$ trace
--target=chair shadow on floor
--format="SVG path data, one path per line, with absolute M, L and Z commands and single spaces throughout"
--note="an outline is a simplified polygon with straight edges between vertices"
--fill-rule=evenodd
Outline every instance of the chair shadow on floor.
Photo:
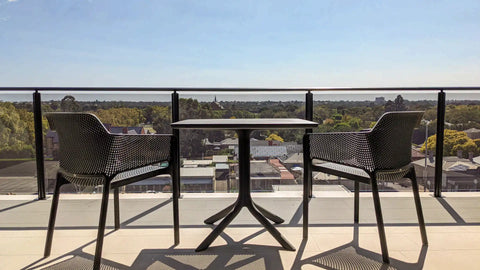
M 103 258 L 102 261 L 101 269 L 117 269 L 121 270 L 132 269 L 183 269 L 187 270 L 200 269 L 237 269 L 241 268 L 250 269 L 256 269 L 279 270 L 284 269 L 280 255 L 281 247 L 246 244 L 246 242 L 263 233 L 267 233 L 265 229 L 262 229 L 257 232 L 237 242 L 223 232 L 220 236 L 227 242 L 225 245 L 211 247 L 207 250 L 202 252 L 195 252 L 194 248 L 179 249 L 172 246 L 167 249 L 145 249 L 141 251 L 131 266 L 128 266 Z M 46 269 L 50 270 L 67 269 L 91 269 L 93 265 L 94 255 L 81 251 L 87 246 L 95 242 L 94 240 L 70 252 L 59 257 L 35 266 L 32 266 L 39 263 L 44 259 L 42 259 L 22 269 Z M 110 231 L 106 236 L 114 232 Z
M 210 247 L 206 251 L 196 252 L 194 247 L 184 249 L 173 246 L 162 249 L 142 249 L 131 265 L 126 265 L 103 258 L 101 269 L 188 269 L 255 269 L 278 270 L 285 269 L 280 254 L 284 249 L 279 246 L 261 245 L 248 244 L 247 242 L 267 231 L 259 228 L 258 231 L 239 241 L 235 241 L 224 232 L 219 236 L 227 242 L 223 245 Z M 428 247 L 422 246 L 416 263 L 409 263 L 391 258 L 391 264 L 383 264 L 381 254 L 370 251 L 359 247 L 359 224 L 353 224 L 353 240 L 346 244 L 314 256 L 302 259 L 307 241 L 302 240 L 291 269 L 298 270 L 307 265 L 316 266 L 326 269 L 357 269 L 376 270 L 399 269 L 423 269 Z M 38 260 L 21 269 L 23 270 L 49 269 L 53 270 L 62 269 L 91 269 L 93 265 L 94 255 L 82 251 L 88 246 L 95 243 L 94 239 L 72 251 L 58 257 L 44 258 Z M 122 222 L 121 227 L 125 229 L 134 229 L 138 227 L 130 225 L 137 220 L 169 204 L 172 200 L 167 200 Z M 300 220 L 301 213 L 298 209 L 290 222 L 290 226 L 296 226 L 294 221 Z M 105 235 L 106 239 L 116 231 L 110 231 Z M 182 229 L 189 229 L 188 225 Z M 147 226 L 152 229 L 156 226 Z
M 131 266 L 124 265 L 120 263 L 103 258 L 102 260 L 101 269 L 118 269 L 122 270 L 127 269 L 234 269 L 245 267 L 248 269 L 267 269 L 272 270 L 283 269 L 280 253 L 281 247 L 247 244 L 245 243 L 263 233 L 267 233 L 265 229 L 260 229 L 257 232 L 237 242 L 225 233 L 220 235 L 227 243 L 224 245 L 211 247 L 207 250 L 202 252 L 195 252 L 195 248 L 180 249 L 173 246 L 166 249 L 145 249 L 141 251 Z M 82 251 L 88 246 L 95 243 L 95 239 L 75 249 L 58 257 L 42 258 L 22 268 L 22 270 L 27 270 L 46 269 L 50 270 L 65 269 L 92 269 L 94 258 L 93 254 Z M 139 219 L 171 203 L 171 199 L 165 201 L 130 218 L 121 223 L 121 227 L 125 229 L 130 227 L 134 229 L 138 227 L 129 225 Z M 116 231 L 112 230 L 105 234 L 106 239 Z M 65 229 L 76 229 L 73 227 Z
M 225 233 L 220 235 L 227 243 L 224 245 L 210 247 L 206 250 L 201 252 L 197 252 L 193 249 L 170 249 L 166 250 L 158 249 L 150 249 L 142 250 L 137 259 L 132 265 L 132 269 L 208 269 L 212 270 L 219 269 L 256 269 L 279 270 L 284 269 L 280 255 L 280 251 L 285 249 L 281 247 L 250 244 L 245 243 L 261 234 L 267 232 L 266 229 L 260 229 L 259 231 L 237 242 Z
M 94 244 L 97 240 L 93 240 L 88 242 L 74 250 L 58 257 L 54 258 L 42 258 L 28 265 L 20 270 L 27 270 L 46 269 L 51 270 L 68 269 L 72 269 L 85 270 L 93 268 L 94 258 L 93 254 L 86 253 L 82 250 L 89 245 Z M 111 270 L 122 269 L 130 269 L 121 264 L 103 259 L 102 262 L 101 269 L 107 269 Z M 111 231 L 105 234 L 105 238 L 111 234 L 115 231 Z
M 390 270 L 397 269 L 401 270 L 406 269 L 410 270 L 423 269 L 428 246 L 422 246 L 417 262 L 413 263 L 409 263 L 391 258 L 390 264 L 383 263 L 382 255 L 362 248 L 359 245 L 359 225 L 355 223 L 354 228 L 353 240 L 346 244 L 319 254 L 303 259 L 301 259 L 307 243 L 307 240 L 303 240 L 300 246 L 292 267 L 291 270 L 300 270 L 305 265 L 309 265 L 316 266 L 322 269 L 329 269 L 333 270 L 348 269 L 383 270 Z
M 92 254 L 86 253 L 82 250 L 87 247 L 87 246 L 96 242 L 96 240 L 92 240 L 74 250 L 56 258 L 42 258 L 22 268 L 22 270 L 47 269 L 92 269 L 93 265 L 94 257 Z M 159 209 L 171 203 L 173 199 L 168 199 L 134 216 L 124 221 L 120 224 L 121 228 L 126 228 L 130 227 L 135 228 L 139 226 L 131 226 L 131 224 L 143 217 L 154 212 Z M 134 269 L 118 263 L 104 259 L 102 259 L 101 269 Z M 113 230 L 105 234 L 105 238 L 116 232 Z M 63 227 L 64 228 L 56 228 L 57 230 L 62 229 L 76 229 L 76 227 L 71 227 L 67 228 Z M 95 229 L 98 227 L 92 227 L 88 229 Z M 107 226 L 107 228 L 114 229 L 110 226 Z M 146 226 L 150 228 L 155 228 L 151 226 Z M 157 226 L 161 228 L 165 226 Z

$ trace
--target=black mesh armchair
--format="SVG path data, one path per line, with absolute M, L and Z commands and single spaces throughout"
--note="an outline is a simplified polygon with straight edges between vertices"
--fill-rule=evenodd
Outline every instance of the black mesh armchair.
M 371 184 L 371 186 L 377 223 L 383 259 L 384 263 L 389 263 L 389 259 L 382 214 L 378 189 L 378 181 L 393 181 L 408 177 L 411 181 L 423 245 L 428 245 L 415 171 L 411 162 L 411 139 L 413 130 L 420 122 L 423 112 L 390 112 L 384 114 L 371 130 L 358 132 L 322 133 L 305 134 L 303 143 L 304 151 L 304 183 L 303 214 L 303 238 L 308 239 L 308 205 L 312 190 L 312 172 L 317 171 L 349 179 L 354 181 L 354 222 L 359 223 L 359 183 Z
M 175 244 L 179 243 L 178 190 L 179 173 L 177 168 L 178 160 L 175 137 L 171 135 L 132 135 L 110 134 L 95 115 L 84 113 L 50 113 L 46 115 L 51 129 L 57 131 L 60 145 L 60 167 L 57 173 L 57 178 L 52 203 L 44 256 L 48 257 L 50 253 L 61 186 L 68 183 L 72 183 L 81 186 L 102 186 L 103 190 L 94 263 L 94 269 L 99 269 L 100 265 L 108 203 L 110 190 L 114 190 L 114 204 L 115 230 L 119 229 L 120 225 L 119 208 L 119 187 L 161 174 L 170 174 L 172 178 L 174 235 Z

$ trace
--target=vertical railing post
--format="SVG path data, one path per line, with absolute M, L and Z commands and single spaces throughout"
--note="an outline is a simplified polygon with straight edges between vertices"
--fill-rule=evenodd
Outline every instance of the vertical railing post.
M 313 95 L 310 90 L 306 93 L 305 112 L 305 119 L 308 120 L 313 121 Z M 305 178 L 304 176 L 304 182 L 306 178 L 309 181 L 308 185 L 308 196 L 311 198 L 313 195 L 313 181 L 311 177 Z M 305 133 L 312 133 L 314 129 L 306 129 Z M 307 173 L 306 166 L 308 165 L 304 164 L 304 173 Z
M 442 186 L 443 160 L 444 133 L 445 112 L 446 106 L 445 108 L 446 101 L 445 103 L 446 96 L 442 89 L 438 94 L 437 111 L 437 125 L 436 138 L 435 161 L 435 172 L 434 195 L 436 197 L 441 197 Z
M 34 120 L 35 142 L 36 161 L 37 175 L 37 179 L 38 199 L 43 201 L 46 197 L 45 180 L 44 162 L 43 145 L 43 131 L 42 118 L 41 97 L 40 93 L 36 90 L 33 94 L 33 106 Z
M 178 179 L 174 186 L 172 187 L 173 191 L 173 196 L 178 196 L 176 197 L 180 198 L 180 180 L 181 176 L 180 175 L 180 141 L 179 130 L 177 129 L 172 129 L 173 134 L 176 139 L 176 146 L 174 150 L 175 151 L 176 151 L 175 155 L 174 155 L 176 159 L 176 166 L 175 170 L 177 171 Z M 172 94 L 171 98 L 172 102 L 172 123 L 180 120 L 179 113 L 179 96 L 178 94 L 175 90 Z
M 306 93 L 306 96 L 305 101 L 306 99 L 305 108 L 305 119 L 308 120 L 313 121 L 313 95 L 310 90 Z M 307 132 L 312 132 L 312 129 L 307 129 Z

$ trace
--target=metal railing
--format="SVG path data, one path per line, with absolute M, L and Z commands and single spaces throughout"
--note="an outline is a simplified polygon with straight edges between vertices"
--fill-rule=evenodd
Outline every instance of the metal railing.
M 355 92 L 370 91 L 391 93 L 425 91 L 427 92 L 438 93 L 437 104 L 437 115 L 436 146 L 435 153 L 443 153 L 444 131 L 446 96 L 445 91 L 479 91 L 480 87 L 367 87 L 360 88 L 352 87 L 342 87 L 294 88 L 213 88 L 161 87 L 0 87 L 0 92 L 32 91 L 33 97 L 33 105 L 35 136 L 36 161 L 37 175 L 38 199 L 46 199 L 43 147 L 41 96 L 41 92 L 65 91 L 72 92 L 97 92 L 101 91 L 112 92 L 130 92 L 134 91 L 149 92 L 164 92 L 171 93 L 172 114 L 171 117 L 173 122 L 178 121 L 180 114 L 179 92 L 195 92 L 199 93 L 210 92 L 275 92 L 279 93 L 294 92 L 305 93 L 305 119 L 309 120 L 313 120 L 314 101 L 313 97 L 313 93 L 329 92 Z M 443 154 L 436 155 L 435 164 L 434 197 L 441 197 Z M 173 130 L 174 135 L 179 138 L 179 130 Z

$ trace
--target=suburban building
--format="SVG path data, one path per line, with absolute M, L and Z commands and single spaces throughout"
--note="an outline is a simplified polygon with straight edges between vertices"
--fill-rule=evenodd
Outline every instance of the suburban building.
M 443 163 L 442 186 L 445 190 L 452 191 L 465 191 L 477 189 L 480 178 L 480 165 L 472 160 L 458 157 L 456 156 L 443 157 Z M 421 159 L 413 162 L 415 168 L 417 179 L 420 185 L 424 185 L 429 189 L 433 188 L 435 169 L 435 157 L 430 156 L 425 159 Z M 427 166 L 425 171 L 425 161 Z
M 180 168 L 181 182 L 181 192 L 215 192 L 215 167 L 197 167 L 195 168 Z M 169 175 L 160 175 L 126 186 L 128 192 L 143 192 L 151 190 L 157 192 L 162 191 L 166 192 L 171 191 L 171 179 Z

